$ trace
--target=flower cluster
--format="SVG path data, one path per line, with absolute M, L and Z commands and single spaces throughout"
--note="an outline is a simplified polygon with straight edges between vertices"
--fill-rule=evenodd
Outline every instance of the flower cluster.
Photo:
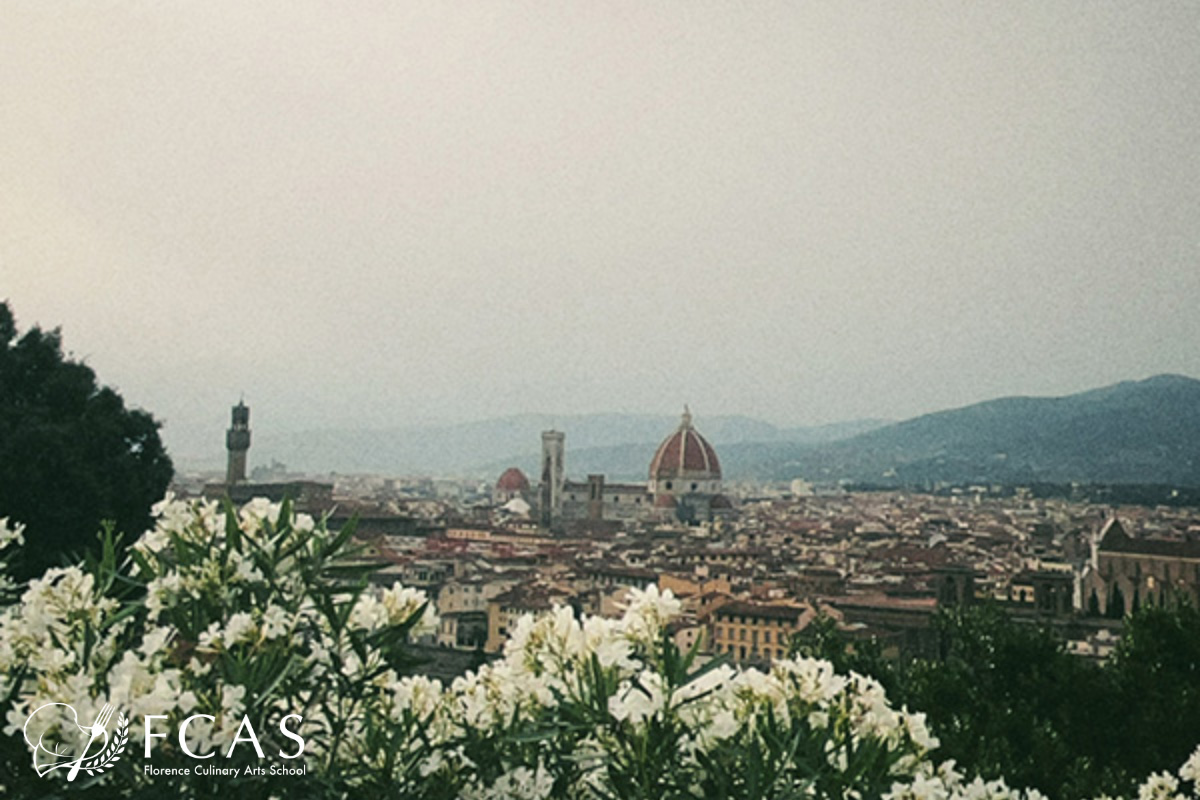
M 197 753 L 227 750 L 248 713 L 260 727 L 293 713 L 302 715 L 308 755 L 319 760 L 330 785 L 360 785 L 365 748 L 378 726 L 422 750 L 426 743 L 396 723 L 397 696 L 405 703 L 399 672 L 406 663 L 406 639 L 437 626 L 432 608 L 421 592 L 401 587 L 370 588 L 365 571 L 354 566 L 350 530 L 334 531 L 285 505 L 256 500 L 239 509 L 204 501 L 185 503 L 169 498 L 155 507 L 156 526 L 135 542 L 123 571 L 110 561 L 85 568 L 52 569 L 30 584 L 15 604 L 0 613 L 0 697 L 13 697 L 5 711 L 5 734 L 18 737 L 30 711 L 50 702 L 71 703 L 81 719 L 91 719 L 106 702 L 132 718 L 165 714 L 175 723 L 192 714 L 205 714 L 187 727 L 188 749 Z M 188 763 L 170 737 L 156 745 L 156 764 Z M 136 791 L 140 777 L 115 771 L 111 779 Z
M 937 742 L 927 732 L 923 716 L 889 707 L 879 683 L 859 675 L 839 676 L 827 662 L 810 659 L 778 660 L 767 673 L 752 669 L 739 671 L 720 661 L 702 663 L 696 652 L 680 653 L 667 631 L 667 623 L 680 612 L 679 600 L 652 587 L 632 593 L 622 618 L 578 617 L 564 606 L 536 619 L 528 615 L 517 623 L 501 659 L 455 681 L 445 696 L 447 749 L 454 756 L 438 763 L 469 777 L 467 794 L 478 797 L 510 785 L 514 775 L 546 775 L 556 797 L 634 796 L 642 797 L 749 796 L 765 787 L 749 784 L 767 779 L 767 796 L 797 792 L 850 796 L 881 792 L 898 776 L 915 774 Z M 756 757 L 764 770 L 751 776 L 746 767 Z

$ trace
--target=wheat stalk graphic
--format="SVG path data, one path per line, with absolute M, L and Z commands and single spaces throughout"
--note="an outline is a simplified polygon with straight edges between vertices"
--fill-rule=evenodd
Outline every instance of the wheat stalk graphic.
M 92 775 L 101 773 L 118 761 L 127 743 L 128 736 L 127 732 L 128 721 L 123 712 L 119 717 L 117 727 L 107 746 L 96 756 L 90 758 L 83 762 L 81 769 Z

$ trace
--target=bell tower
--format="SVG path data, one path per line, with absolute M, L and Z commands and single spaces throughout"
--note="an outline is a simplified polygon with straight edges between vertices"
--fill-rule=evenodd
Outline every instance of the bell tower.
M 562 509 L 562 494 L 565 477 L 564 469 L 565 433 L 553 430 L 542 432 L 542 472 L 539 490 L 541 523 L 546 528 L 558 525 L 561 519 Z
M 246 481 L 246 469 L 247 453 L 250 446 L 251 436 L 249 426 L 249 408 L 240 400 L 238 404 L 232 408 L 232 417 L 231 426 L 227 431 L 226 441 L 228 454 L 226 482 L 227 486 Z

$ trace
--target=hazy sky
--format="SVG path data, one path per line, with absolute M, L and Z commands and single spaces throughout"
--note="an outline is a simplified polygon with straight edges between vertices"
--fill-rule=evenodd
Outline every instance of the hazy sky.
M 0 297 L 10 299 L 20 325 L 63 326 L 66 345 L 127 397 L 165 421 L 168 444 L 208 430 L 219 449 L 230 406 L 244 392 L 258 428 L 403 424 L 524 412 L 675 411 L 687 400 L 698 415 L 740 412 L 791 425 L 870 416 L 900 417 L 1008 394 L 1060 394 L 1166 371 L 1200 376 L 1200 4 L 1103 2 L 507 2 L 6 2 L 0 8 Z

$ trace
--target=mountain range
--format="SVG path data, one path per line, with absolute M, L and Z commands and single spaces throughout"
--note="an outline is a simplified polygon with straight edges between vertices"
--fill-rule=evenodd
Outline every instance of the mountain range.
M 1061 397 L 1007 397 L 900 421 L 860 420 L 815 427 L 784 428 L 745 416 L 696 417 L 696 426 L 717 449 L 726 479 L 838 481 L 882 485 L 987 482 L 1165 483 L 1200 487 L 1200 381 L 1179 375 L 1161 375 Z M 379 430 L 326 430 L 257 434 L 250 461 L 258 465 L 277 458 L 293 470 L 322 475 L 331 471 L 495 477 L 507 466 L 518 465 L 535 480 L 542 431 L 553 428 L 566 432 L 566 471 L 574 479 L 601 472 L 613 480 L 643 480 L 656 445 L 678 425 L 678 417 L 628 414 L 562 415 L 524 414 L 469 423 Z
M 1129 381 L 1064 397 L 1008 397 L 910 419 L 815 448 L 794 449 L 759 462 L 753 473 L 761 477 L 802 477 L 817 480 L 848 480 L 885 484 L 914 485 L 942 482 L 1159 483 L 1200 486 L 1200 381 L 1177 375 L 1160 375 L 1140 381 Z

